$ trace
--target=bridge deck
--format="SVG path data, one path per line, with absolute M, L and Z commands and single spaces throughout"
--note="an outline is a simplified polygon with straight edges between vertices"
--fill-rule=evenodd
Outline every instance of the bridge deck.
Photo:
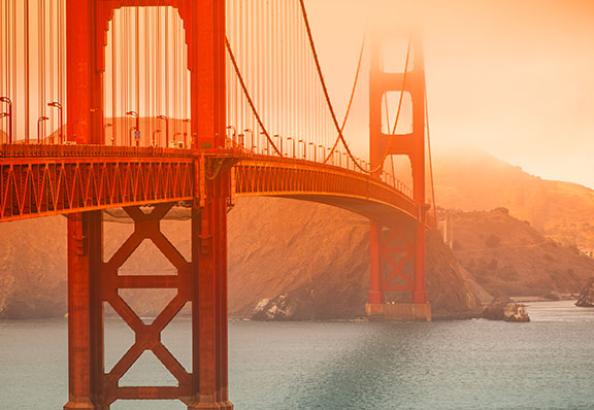
M 389 185 L 355 171 L 305 160 L 251 154 L 241 150 L 222 151 L 216 154 L 196 155 L 190 150 L 79 145 L 0 145 L 0 221 L 6 221 L 76 212 L 171 202 L 189 202 L 200 193 L 194 187 L 195 171 L 203 160 L 226 158 L 233 161 L 232 196 L 270 196 L 291 198 L 329 204 L 360 213 L 371 218 L 382 218 L 396 214 L 416 219 L 419 211 L 411 198 Z

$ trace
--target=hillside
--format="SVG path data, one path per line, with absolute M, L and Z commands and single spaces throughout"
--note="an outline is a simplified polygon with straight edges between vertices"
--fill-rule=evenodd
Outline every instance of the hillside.
M 478 283 L 494 296 L 542 296 L 553 293 L 577 294 L 589 277 L 594 276 L 594 259 L 586 256 L 572 246 L 564 246 L 544 236 L 527 222 L 515 219 L 504 207 L 490 211 L 463 212 L 459 211 L 444 211 L 440 216 L 443 220 L 447 214 L 449 239 L 455 256 L 466 269 L 471 272 Z
M 458 209 L 468 211 L 480 210 L 485 211 L 500 207 L 508 208 L 511 214 L 519 219 L 529 221 L 531 225 L 546 236 L 564 244 L 574 244 L 587 253 L 594 252 L 594 190 L 573 183 L 545 180 L 528 174 L 520 168 L 508 164 L 484 153 L 474 151 L 436 155 L 435 160 L 436 197 L 440 207 L 448 209 Z
M 279 199 L 254 198 L 241 200 L 229 215 L 229 313 L 235 317 L 249 316 L 254 306 L 262 299 L 288 294 L 301 305 L 296 318 L 307 319 L 350 318 L 362 315 L 367 290 L 368 248 L 368 226 L 365 219 L 345 211 L 326 206 Z M 65 282 L 66 263 L 65 238 L 66 221 L 64 216 L 2 224 L 0 239 L 4 245 L 0 251 L 0 310 L 7 317 L 27 317 L 64 315 L 66 291 Z M 465 281 L 471 276 L 455 260 L 447 248 L 435 237 L 430 240 L 428 260 L 428 289 L 437 316 L 465 316 L 480 308 L 479 296 L 485 296 L 475 283 Z M 124 273 L 156 274 L 173 270 L 168 262 L 156 252 L 152 244 L 145 241 L 123 268 Z M 140 313 L 150 313 L 154 306 L 165 304 L 172 294 L 161 291 L 139 291 L 135 296 L 128 292 L 123 295 Z M 189 220 L 169 220 L 164 223 L 164 232 L 187 257 L 189 250 Z M 105 229 L 106 237 L 105 258 L 109 257 L 132 229 L 131 224 L 107 223 Z

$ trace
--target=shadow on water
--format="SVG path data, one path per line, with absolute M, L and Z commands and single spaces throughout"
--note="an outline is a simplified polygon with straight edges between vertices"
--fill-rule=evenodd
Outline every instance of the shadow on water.
M 355 342 L 344 340 L 345 345 L 351 345 L 347 350 L 329 357 L 321 363 L 301 388 L 297 387 L 295 402 L 298 409 L 366 409 L 376 408 L 382 400 L 385 406 L 386 395 L 397 400 L 401 396 L 410 396 L 403 391 L 407 386 L 398 379 L 405 378 L 414 370 L 420 356 L 426 355 L 424 340 L 431 339 L 437 325 L 425 323 L 363 323 L 359 325 L 364 328 L 363 336 Z M 394 409 L 400 406 L 398 402 L 393 402 Z

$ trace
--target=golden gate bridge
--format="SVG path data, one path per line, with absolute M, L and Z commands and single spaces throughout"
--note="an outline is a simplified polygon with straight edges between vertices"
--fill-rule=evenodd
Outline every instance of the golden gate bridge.
M 69 400 L 64 409 L 108 409 L 115 400 L 178 399 L 192 409 L 232 409 L 228 394 L 227 331 L 227 215 L 238 196 L 272 196 L 328 204 L 358 213 L 370 219 L 370 280 L 367 313 L 370 317 L 404 320 L 431 320 L 431 312 L 424 288 L 425 233 L 432 221 L 426 195 L 428 132 L 422 43 L 411 37 L 407 44 L 404 63 L 399 73 L 386 70 L 383 37 L 362 40 L 344 117 L 339 118 L 328 89 L 304 1 L 186 0 L 1 0 L 0 5 L 0 223 L 59 214 L 68 217 L 68 292 Z M 369 56 L 369 161 L 356 157 L 345 133 L 361 83 L 363 60 Z M 111 369 L 105 369 L 103 324 L 105 305 L 110 305 L 135 333 L 135 342 Z M 192 307 L 192 369 L 185 369 L 163 343 L 160 334 L 188 302 Z M 177 269 L 177 275 L 119 275 L 118 270 L 145 239 L 151 241 Z M 145 351 L 151 351 L 178 381 L 177 386 L 120 386 L 120 380 Z M 176 295 L 150 324 L 144 323 L 118 292 L 123 289 L 175 289 Z M 160 230 L 160 223 L 174 206 L 191 209 L 191 260 L 187 260 Z M 103 210 L 123 207 L 135 229 L 110 259 L 103 256 Z M 394 156 L 404 156 L 410 161 L 411 189 L 397 179 Z

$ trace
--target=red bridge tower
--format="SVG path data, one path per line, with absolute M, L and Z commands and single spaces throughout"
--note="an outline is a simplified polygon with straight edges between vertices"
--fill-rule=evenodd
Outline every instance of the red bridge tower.
M 135 207 L 124 209 L 134 222 L 134 231 L 109 261 L 103 259 L 103 223 L 101 210 L 68 215 L 69 381 L 69 402 L 63 407 L 67 410 L 82 409 L 107 410 L 115 400 L 179 399 L 186 403 L 189 409 L 233 409 L 228 399 L 227 360 L 227 317 L 226 216 L 229 193 L 230 168 L 224 161 L 213 163 L 200 154 L 214 151 L 224 146 L 225 128 L 225 0 L 67 0 L 67 66 L 68 140 L 80 144 L 102 144 L 104 51 L 109 21 L 118 7 L 169 6 L 177 9 L 184 22 L 191 75 L 191 101 L 193 149 L 196 153 L 194 167 L 194 198 L 192 214 L 192 257 L 188 262 L 161 232 L 160 222 L 174 203 L 156 205 L 151 212 Z M 107 303 L 119 314 L 135 333 L 135 342 L 112 369 L 104 369 L 103 307 Z M 192 370 L 188 373 L 161 341 L 161 332 L 188 301 L 192 306 Z M 144 240 L 151 240 L 178 270 L 176 276 L 122 276 L 117 271 Z M 144 352 L 151 350 L 178 381 L 177 386 L 131 387 L 119 386 L 120 379 Z M 176 289 L 176 295 L 151 324 L 145 324 L 119 295 L 119 289 Z
M 373 220 L 370 225 L 370 285 L 366 310 L 367 315 L 374 318 L 382 318 L 394 320 L 431 320 L 431 309 L 427 299 L 425 288 L 425 241 L 427 208 L 425 197 L 425 78 L 422 43 L 416 40 L 411 42 L 411 50 L 407 53 L 412 55 L 412 64 L 406 64 L 406 72 L 388 72 L 384 70 L 384 53 L 382 41 L 377 38 L 372 47 L 370 71 L 370 158 L 371 168 L 380 174 L 386 159 L 393 155 L 403 155 L 409 158 L 411 164 L 413 187 L 413 198 L 417 206 L 417 218 L 403 218 L 388 225 Z M 388 103 L 392 100 L 385 95 L 390 92 L 403 93 L 403 102 L 410 102 L 412 113 L 412 131 L 401 135 L 392 129 L 387 133 L 382 122 L 383 103 Z

